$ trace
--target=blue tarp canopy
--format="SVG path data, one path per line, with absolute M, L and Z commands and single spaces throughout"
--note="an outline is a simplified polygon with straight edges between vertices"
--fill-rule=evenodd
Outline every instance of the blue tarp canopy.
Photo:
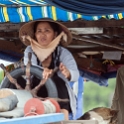
M 115 13 L 119 12 L 119 13 L 124 11 L 124 0 L 43 0 L 50 4 L 55 6 L 66 10 L 69 11 L 82 14 L 85 15 L 92 15 L 90 16 L 94 15 L 96 16 L 97 15 L 106 15 Z
M 98 16 L 99 11 L 94 7 L 94 11 L 95 9 L 97 13 L 95 14 L 91 13 L 94 12 L 91 10 L 90 3 L 96 3 L 93 1 L 89 1 L 89 6 L 86 10 L 86 12 L 89 14 L 84 13 L 80 14 L 80 12 L 82 9 L 82 12 L 85 7 L 81 5 L 86 3 L 86 1 L 76 0 L 55 0 L 51 2 L 50 0 L 46 0 L 48 3 L 40 0 L 0 0 L 0 22 L 11 22 L 15 23 L 26 22 L 37 19 L 47 17 L 51 18 L 55 20 L 66 21 L 71 21 L 81 18 L 85 20 L 97 20 L 101 18 L 102 17 L 109 19 L 113 18 L 118 19 L 122 19 L 124 16 L 124 12 L 123 14 L 124 7 L 121 6 L 124 6 L 123 1 L 118 0 L 118 4 L 117 2 L 116 4 L 117 0 L 113 2 L 114 1 L 109 1 L 109 5 L 108 3 L 107 0 L 103 2 L 95 0 L 100 3 L 96 5 L 98 6 L 97 7 L 101 8 L 102 12 L 104 12 L 108 9 L 103 8 L 102 4 L 104 3 L 105 5 L 108 4 L 108 6 L 105 6 L 112 10 L 114 14 L 104 14 L 102 13 Z M 80 4 L 81 9 L 80 10 L 75 12 L 71 11 L 71 8 L 68 9 L 70 10 L 67 10 L 59 8 L 59 6 L 51 6 L 54 5 L 56 5 L 58 3 L 62 5 L 68 5 L 70 6 L 68 7 L 74 6 L 73 9 L 79 8 L 75 6 Z M 116 10 L 117 7 L 116 6 L 118 6 L 120 5 L 121 10 Z M 77 2 L 77 4 L 72 4 L 76 2 Z M 79 4 L 78 4 L 78 2 L 82 2 Z M 88 5 L 88 1 L 87 0 L 87 5 Z M 71 5 L 69 5 L 69 2 L 70 2 Z M 112 3 L 111 7 L 110 4 L 110 3 Z M 87 16 L 87 15 L 91 15 L 92 16 Z M 49 4 L 49 1 L 51 3 Z M 114 6 L 113 4 L 115 4 L 115 6 Z M 55 2 L 56 4 L 54 4 Z M 115 9 L 113 8 L 115 7 Z M 118 13 L 119 12 L 121 13 Z

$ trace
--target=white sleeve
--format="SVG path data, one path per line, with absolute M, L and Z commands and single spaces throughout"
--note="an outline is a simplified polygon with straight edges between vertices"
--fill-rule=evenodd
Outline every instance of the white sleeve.
M 33 65 L 37 65 L 37 58 L 32 49 L 29 45 L 25 50 L 24 53 L 24 64 L 27 65 L 28 61 L 28 53 L 31 52 L 32 53 L 31 64 Z
M 78 81 L 79 75 L 79 71 L 77 67 L 77 65 L 74 59 L 74 58 L 70 52 L 66 49 L 62 47 L 59 49 L 61 50 L 60 61 L 61 62 L 67 67 L 70 72 L 71 76 L 71 77 L 70 81 L 73 82 L 74 82 Z

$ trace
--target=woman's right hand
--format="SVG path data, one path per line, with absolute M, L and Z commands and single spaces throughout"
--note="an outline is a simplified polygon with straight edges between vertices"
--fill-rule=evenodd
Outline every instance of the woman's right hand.
M 53 70 L 52 69 L 44 68 L 42 76 L 43 76 L 43 79 L 47 79 L 46 80 L 50 77 L 53 72 Z

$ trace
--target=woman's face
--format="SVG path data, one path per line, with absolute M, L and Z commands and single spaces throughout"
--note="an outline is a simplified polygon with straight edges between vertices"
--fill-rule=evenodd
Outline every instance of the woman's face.
M 38 42 L 41 46 L 46 46 L 57 36 L 57 32 L 54 32 L 54 31 L 48 22 L 40 22 L 37 26 L 36 28 L 35 37 Z

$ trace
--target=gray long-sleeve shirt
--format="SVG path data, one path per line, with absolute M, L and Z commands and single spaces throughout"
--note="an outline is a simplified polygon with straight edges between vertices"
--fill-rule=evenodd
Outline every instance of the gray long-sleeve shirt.
M 70 100 L 70 104 L 73 115 L 77 114 L 76 113 L 76 99 L 74 93 L 69 84 L 69 82 L 75 82 L 78 81 L 79 76 L 79 72 L 77 66 L 77 65 L 71 53 L 66 49 L 60 46 L 57 47 L 60 49 L 61 49 L 60 59 L 60 63 L 61 61 L 68 69 L 70 71 L 71 77 L 70 81 L 68 81 L 60 71 L 57 72 L 58 76 L 62 78 L 66 83 L 66 85 L 69 95 Z M 29 46 L 25 49 L 24 56 L 24 64 L 26 65 L 28 61 L 28 53 L 31 52 L 32 54 L 32 60 L 31 58 L 32 65 L 38 66 L 37 58 L 32 49 L 31 46 Z

